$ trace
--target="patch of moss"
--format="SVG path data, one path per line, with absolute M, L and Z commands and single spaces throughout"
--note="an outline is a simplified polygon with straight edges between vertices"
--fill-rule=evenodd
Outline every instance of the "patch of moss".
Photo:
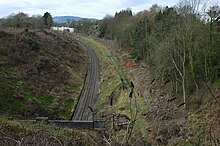
M 80 91 L 81 90 L 81 86 L 74 85 L 70 87 L 71 90 L 76 91 Z
M 0 144 L 3 145 L 18 145 L 18 143 L 13 140 L 15 140 L 19 142 L 19 144 L 23 145 L 45 145 L 45 143 L 47 143 L 53 145 L 80 145 L 78 146 L 85 145 L 92 145 L 96 146 L 101 145 L 104 143 L 102 138 L 97 131 L 85 130 L 69 129 L 65 128 L 61 128 L 55 127 L 51 125 L 43 125 L 35 124 L 27 122 L 23 123 L 12 121 L 0 118 L 1 140 Z
M 13 115 L 20 114 L 25 111 L 25 106 L 22 102 L 22 99 L 20 99 L 16 97 L 13 96 L 12 92 L 8 89 L 7 89 L 4 87 L 0 87 L 0 101 L 1 99 L 0 103 L 1 107 L 0 105 L 0 113 L 3 114 L 11 114 Z M 3 104 L 6 103 L 8 104 Z
M 16 78 L 18 77 L 16 76 L 18 76 L 16 72 L 11 71 L 7 70 L 5 70 L 5 71 L 1 73 L 1 76 L 7 79 Z
M 15 115 L 17 115 L 18 113 L 18 115 L 24 112 L 25 112 L 26 109 L 24 104 L 18 101 L 14 101 L 13 103 L 12 101 L 11 108 L 12 111 L 10 112 L 13 113 Z
M 37 101 L 38 99 L 41 105 L 42 103 L 42 105 L 47 107 L 48 106 L 53 102 L 54 97 L 52 96 L 39 96 L 41 97 L 37 97 Z
M 9 98 L 12 96 L 12 95 L 9 89 L 8 89 L 4 87 L 0 86 L 0 97 Z
M 71 111 L 74 106 L 74 100 L 72 99 L 67 99 L 66 101 L 65 99 L 64 106 L 65 104 L 64 108 L 65 107 L 62 113 L 61 113 L 64 118 L 65 116 L 65 119 L 69 119 L 71 116 L 72 112 Z
M 25 90 L 27 91 L 23 91 L 23 95 L 25 99 L 30 101 L 36 97 L 34 96 L 33 95 L 30 91 Z
M 78 46 L 77 42 L 68 34 L 62 34 L 51 31 L 43 30 L 29 30 L 28 32 L 22 31 L 5 31 L 7 30 L 0 32 L 0 36 L 2 36 L 1 43 L 2 44 L 0 56 L 0 114 L 8 116 L 33 116 L 44 113 L 46 115 L 53 115 L 57 112 L 56 118 L 61 118 L 57 116 L 60 111 L 64 111 L 62 115 L 69 116 L 69 114 L 74 107 L 70 107 L 77 104 L 74 103 L 70 104 L 61 99 L 69 100 L 64 96 L 67 96 L 75 99 L 79 94 L 82 87 L 87 66 L 87 56 L 85 50 Z M 22 113 L 26 107 L 26 112 Z M 68 102 L 73 102 L 72 100 Z
M 1 104 L 0 109 L 0 113 L 3 113 L 8 110 L 6 105 L 4 104 L 5 102 L 10 101 L 11 103 L 12 100 L 11 99 L 12 95 L 10 91 L 4 87 L 0 87 L 0 106 Z
M 212 85 L 212 88 L 220 88 L 220 79 L 216 80 Z

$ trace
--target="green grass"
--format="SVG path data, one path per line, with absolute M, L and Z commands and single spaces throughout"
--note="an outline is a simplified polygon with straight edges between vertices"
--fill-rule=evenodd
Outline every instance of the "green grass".
M 82 87 L 78 85 L 72 85 L 74 86 L 70 86 L 70 89 L 74 91 L 80 91 Z
M 80 93 L 82 87 L 87 66 L 87 56 L 85 50 L 78 46 L 76 40 L 66 34 L 63 34 L 45 30 L 29 30 L 28 32 L 18 31 L 10 31 L 4 30 L 0 32 L 3 37 L 0 41 L 3 47 L 1 47 L 0 60 L 0 114 L 6 116 L 13 116 L 22 118 L 27 116 L 31 118 L 36 116 L 40 116 L 44 110 L 46 115 L 51 115 L 58 114 L 53 117 L 62 118 L 57 116 L 60 115 L 64 118 L 68 119 L 72 109 L 74 108 L 76 98 Z
M 101 92 L 99 96 L 99 100 L 97 104 L 100 107 L 104 106 L 105 103 L 108 103 L 109 99 L 107 98 L 118 85 L 121 81 L 120 79 L 120 75 L 118 72 L 118 68 L 117 64 L 113 58 L 111 54 L 107 48 L 101 45 L 95 41 L 91 39 L 83 37 L 81 39 L 93 48 L 99 61 L 100 70 L 101 74 L 101 78 L 105 81 L 103 83 L 102 81 L 100 87 Z
M 0 109 L 0 113 L 3 114 L 9 114 L 14 115 L 19 114 L 25 111 L 25 103 L 23 103 L 23 100 L 21 96 L 21 98 L 17 98 L 17 93 L 14 91 L 16 91 L 23 88 L 24 80 L 23 82 L 18 72 L 12 71 L 7 68 L 8 67 L 4 67 L 3 67 L 1 72 L 0 70 L 0 82 L 1 80 L 0 87 L 0 105 L 1 105 Z
M 19 114 L 25 111 L 25 105 L 21 102 L 23 101 L 16 98 L 14 98 L 12 92 L 8 89 L 7 89 L 4 87 L 0 87 L 0 101 L 1 99 L 0 104 L 1 104 L 0 109 L 0 114 L 9 114 L 14 115 Z M 3 104 L 6 103 L 8 104 Z
M 1 75 L 3 77 L 7 79 L 16 78 L 18 78 L 18 74 L 15 72 L 8 70 L 6 70 L 2 72 Z
M 6 98 L 6 99 L 11 97 L 12 95 L 9 89 L 5 89 L 7 88 L 3 86 L 0 86 L 0 97 L 4 98 L 2 97 Z
M 102 141 L 101 137 L 97 137 L 99 136 L 98 132 L 94 131 L 86 130 L 82 131 L 82 130 L 73 129 L 61 128 L 50 125 L 45 125 L 35 124 L 27 122 L 23 123 L 12 121 L 0 118 L 1 140 L 1 145 L 19 145 L 15 143 L 15 140 L 21 143 L 21 145 L 44 145 L 47 143 L 53 145 L 92 145 L 96 146 L 101 145 Z
M 12 113 L 15 115 L 25 112 L 26 108 L 24 104 L 24 103 L 17 101 L 13 101 L 11 105 L 11 109 L 12 107 L 11 112 Z
M 36 124 L 28 123 L 30 122 L 22 123 L 14 121 L 10 121 L 6 119 L 0 118 L 0 126 L 4 127 L 4 125 L 7 126 L 11 127 L 15 133 L 15 130 L 17 134 L 18 133 L 22 133 L 24 129 L 25 130 L 28 130 L 30 133 L 31 131 L 33 132 L 35 131 L 47 129 L 47 130 L 56 135 L 58 133 L 63 131 L 61 130 L 60 132 L 58 128 L 52 126 L 48 126 Z M 16 131 L 17 129 L 18 131 Z M 10 129 L 9 130 L 10 132 Z
M 32 92 L 26 89 L 26 90 L 23 91 L 23 95 L 26 100 L 29 101 L 35 100 L 41 104 L 42 105 L 46 107 L 48 107 L 51 103 L 52 105 L 52 103 L 54 99 L 54 97 L 52 96 L 47 95 L 43 96 L 34 96 Z
M 72 114 L 71 110 L 75 107 L 76 103 L 76 101 L 75 103 L 73 99 L 64 99 L 64 108 L 60 113 L 60 117 L 64 119 L 70 119 L 70 118 Z
M 55 104 L 52 104 L 55 98 L 55 97 L 49 95 L 37 96 L 29 89 L 27 88 L 26 87 L 25 81 L 21 78 L 19 74 L 16 72 L 11 71 L 5 68 L 5 70 L 1 72 L 0 76 L 0 80 L 1 82 L 0 85 L 0 114 L 10 116 L 18 116 L 23 114 L 27 109 L 27 105 L 33 101 L 38 103 L 46 108 L 54 108 Z M 69 119 L 71 116 L 71 108 L 72 110 L 75 104 L 74 101 L 75 100 L 64 98 L 63 103 L 62 105 L 59 105 L 58 109 L 58 115 L 60 115 L 60 118 L 65 119 Z M 80 91 L 82 87 L 82 85 L 78 83 L 77 84 L 77 85 L 70 86 L 69 85 L 68 90 L 76 91 Z M 18 93 L 20 97 L 17 97 L 17 94 L 15 94 L 15 90 L 16 91 L 20 92 Z M 1 81 L 1 78 L 4 79 Z M 61 106 L 63 105 L 63 109 Z M 76 74 L 74 77 L 75 78 Z M 6 80 L 7 82 L 4 81 Z
M 26 90 L 24 92 L 23 90 L 23 95 L 25 99 L 30 101 L 34 99 L 36 97 L 34 96 L 33 95 L 30 91 Z
M 220 88 L 220 79 L 216 80 L 212 85 L 212 88 Z
M 110 117 L 112 113 L 117 114 L 124 114 L 131 118 L 132 119 L 134 119 L 136 111 L 137 112 L 138 112 L 136 123 L 134 127 L 134 133 L 138 134 L 144 137 L 146 137 L 147 133 L 146 130 L 148 126 L 144 118 L 142 118 L 140 114 L 141 114 L 143 110 L 145 112 L 148 110 L 147 107 L 142 100 L 138 95 L 136 89 L 134 94 L 135 94 L 137 106 L 137 110 L 134 104 L 135 100 L 134 96 L 131 100 L 132 104 L 132 106 L 130 106 L 130 99 L 128 96 L 130 92 L 131 89 L 129 87 L 128 89 L 123 91 L 115 88 L 121 83 L 121 78 L 122 78 L 129 82 L 126 72 L 123 72 L 119 62 L 115 59 L 107 48 L 95 41 L 89 38 L 82 37 L 81 40 L 85 42 L 93 48 L 97 56 L 101 70 L 101 75 L 104 81 L 100 84 L 101 88 L 101 92 L 98 101 L 97 105 L 99 110 L 98 115 L 101 114 L 100 115 L 104 113 L 111 114 L 109 115 Z M 110 100 L 106 97 L 110 96 L 113 91 L 116 91 L 116 98 L 113 102 L 113 106 L 110 106 Z M 120 136 L 122 141 L 123 137 L 124 139 L 125 134 L 123 134 L 123 131 L 119 131 L 113 134 L 117 140 Z
M 46 107 L 50 105 L 53 101 L 54 97 L 52 96 L 39 96 L 41 97 L 37 97 L 37 98 L 42 105 Z

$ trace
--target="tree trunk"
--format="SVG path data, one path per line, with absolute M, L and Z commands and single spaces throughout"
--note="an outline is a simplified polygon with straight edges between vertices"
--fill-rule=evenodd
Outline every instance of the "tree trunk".
M 182 72 L 182 84 L 183 96 L 183 100 L 185 104 L 184 103 L 184 108 L 186 108 L 186 94 L 185 81 L 185 75 L 186 71 L 185 68 L 186 54 L 185 49 L 184 51 L 183 58 L 182 67 L 183 71 Z

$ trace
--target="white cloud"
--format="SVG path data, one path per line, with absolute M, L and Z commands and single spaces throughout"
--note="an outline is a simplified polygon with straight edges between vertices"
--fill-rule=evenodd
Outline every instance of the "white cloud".
M 130 8 L 134 11 L 137 12 L 142 10 L 147 9 L 153 4 L 158 3 L 158 5 L 162 5 L 164 6 L 168 5 L 170 6 L 174 5 L 178 3 L 178 0 L 165 0 L 161 2 L 160 0 L 79 0 L 25 0 L 1 0 L 0 3 L 0 17 L 4 17 L 9 15 L 12 13 L 16 13 L 20 11 L 24 12 L 30 15 L 33 15 L 38 14 L 42 15 L 46 12 L 51 12 L 52 15 L 55 16 L 69 15 L 76 16 L 84 17 L 97 18 L 101 19 L 102 18 L 107 14 L 114 15 L 116 11 L 119 11 L 123 9 Z

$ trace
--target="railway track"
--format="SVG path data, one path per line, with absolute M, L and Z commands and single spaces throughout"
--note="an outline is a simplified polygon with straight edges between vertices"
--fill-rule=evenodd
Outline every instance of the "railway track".
M 98 96 L 99 86 L 98 88 L 99 82 L 99 68 L 97 59 L 95 54 L 92 48 L 86 44 L 82 42 L 79 42 L 79 44 L 83 47 L 87 49 L 87 52 L 90 60 L 90 64 L 88 68 L 87 75 L 85 81 L 84 87 L 80 97 L 79 98 L 77 105 L 75 109 L 72 117 L 72 121 L 92 121 L 93 119 L 93 114 L 90 108 L 88 107 L 94 107 L 95 102 Z

